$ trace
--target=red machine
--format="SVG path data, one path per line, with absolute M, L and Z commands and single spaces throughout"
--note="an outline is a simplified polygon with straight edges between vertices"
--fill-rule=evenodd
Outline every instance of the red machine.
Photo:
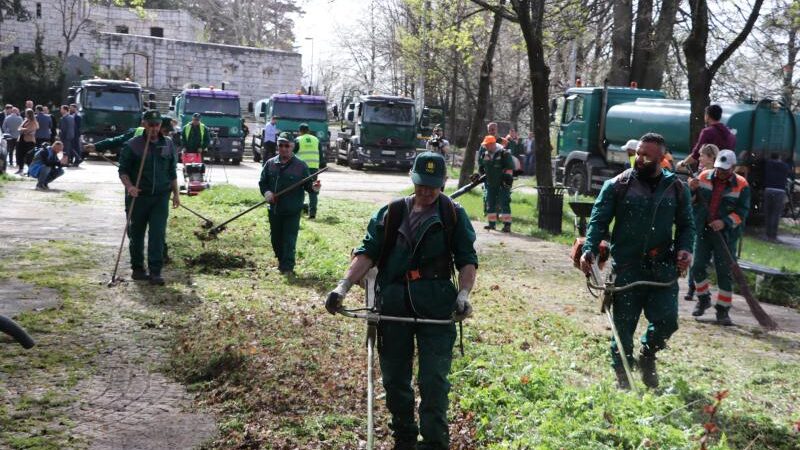
M 203 190 L 209 188 L 209 184 L 206 177 L 206 168 L 201 153 L 182 152 L 181 157 L 181 161 L 183 165 L 183 173 L 185 181 L 185 190 L 188 195 L 196 195 Z

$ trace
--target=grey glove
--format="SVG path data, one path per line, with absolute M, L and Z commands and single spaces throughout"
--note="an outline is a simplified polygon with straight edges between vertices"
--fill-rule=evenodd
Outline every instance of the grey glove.
M 453 320 L 457 322 L 460 322 L 467 318 L 472 316 L 473 309 L 469 301 L 469 292 L 466 290 L 461 290 L 458 294 L 456 305 L 456 309 L 454 313 Z
M 349 290 L 352 286 L 351 282 L 345 278 L 341 280 L 335 289 L 329 293 L 327 300 L 326 299 L 325 307 L 328 312 L 335 315 L 342 307 L 344 298 Z

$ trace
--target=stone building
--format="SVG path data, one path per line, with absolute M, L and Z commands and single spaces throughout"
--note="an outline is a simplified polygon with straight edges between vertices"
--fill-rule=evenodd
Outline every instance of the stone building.
M 184 10 L 146 10 L 142 16 L 131 9 L 97 5 L 81 0 L 22 0 L 32 18 L 23 22 L 8 19 L 0 24 L 0 54 L 4 56 L 14 52 L 33 52 L 38 34 L 45 54 L 62 56 L 66 50 L 65 32 L 78 30 L 69 52 L 71 61 L 76 57 L 85 61 L 85 65 L 105 69 L 126 69 L 131 75 L 131 79 L 158 93 L 160 102 L 168 101 L 167 94 L 179 92 L 187 83 L 221 86 L 225 82 L 225 88 L 240 91 L 243 109 L 247 104 L 280 92 L 295 92 L 301 85 L 301 55 L 294 52 L 217 44 L 204 42 L 204 23 Z

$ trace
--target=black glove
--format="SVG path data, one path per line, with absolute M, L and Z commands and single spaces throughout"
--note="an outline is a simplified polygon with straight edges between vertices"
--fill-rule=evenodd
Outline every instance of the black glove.
M 335 314 L 342 308 L 343 302 L 344 297 L 335 291 L 331 291 L 328 296 L 325 305 L 326 310 L 331 314 Z
M 513 184 L 513 174 L 504 173 L 502 177 L 502 182 L 503 186 L 507 188 L 511 188 Z

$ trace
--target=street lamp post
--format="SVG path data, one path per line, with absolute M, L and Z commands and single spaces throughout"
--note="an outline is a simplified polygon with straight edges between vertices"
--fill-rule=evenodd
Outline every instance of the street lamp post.
M 312 37 L 306 37 L 305 40 L 310 40 L 311 42 L 311 57 L 310 74 L 310 78 L 309 95 L 313 94 L 312 90 L 313 86 L 313 79 L 314 57 L 314 38 Z

